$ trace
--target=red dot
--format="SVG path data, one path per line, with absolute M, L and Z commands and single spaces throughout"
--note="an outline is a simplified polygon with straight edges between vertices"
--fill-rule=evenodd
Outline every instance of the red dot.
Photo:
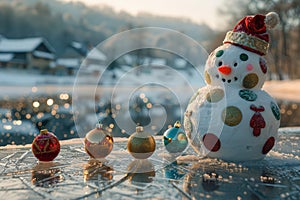
M 267 154 L 273 147 L 275 143 L 275 138 L 274 137 L 270 137 L 266 142 L 263 147 L 262 152 L 263 154 Z
M 215 152 L 219 150 L 221 146 L 221 143 L 217 136 L 211 133 L 208 133 L 203 136 L 203 142 L 205 147 L 209 150 L 213 152 Z
M 262 71 L 265 75 L 267 72 L 267 65 L 266 61 L 262 58 L 261 57 L 259 63 Z

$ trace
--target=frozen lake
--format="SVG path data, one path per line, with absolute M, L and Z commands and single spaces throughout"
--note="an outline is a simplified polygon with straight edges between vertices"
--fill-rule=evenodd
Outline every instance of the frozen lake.
M 72 104 L 73 85 L 19 86 L 1 86 L 1 112 L 2 126 L 6 129 L 1 133 L 0 174 L 0 195 L 10 199 L 94 199 L 98 198 L 109 199 L 249 199 L 300 199 L 300 153 L 299 146 L 300 128 L 281 128 L 279 139 L 275 147 L 264 160 L 256 162 L 233 163 L 196 156 L 192 149 L 188 149 L 182 157 L 170 161 L 162 145 L 161 139 L 157 135 L 157 147 L 153 156 L 144 161 L 135 161 L 128 153 L 126 147 L 126 138 L 117 138 L 117 136 L 127 137 L 129 135 L 120 132 L 115 125 L 111 128 L 116 140 L 113 151 L 107 158 L 107 164 L 90 161 L 84 150 L 82 141 L 79 139 L 67 140 L 78 136 L 73 117 Z M 98 87 L 94 92 L 90 85 L 84 85 L 79 89 L 86 114 L 84 124 L 88 124 L 85 128 L 89 131 L 94 125 L 94 116 L 108 120 L 107 124 L 113 123 L 113 111 L 123 107 L 122 98 L 131 95 L 136 94 L 138 101 L 134 102 L 142 108 L 149 103 L 154 104 L 159 103 L 168 105 L 167 109 L 169 120 L 165 125 L 172 124 L 181 116 L 181 112 L 170 112 L 179 110 L 176 96 L 162 88 L 141 88 L 133 93 L 130 87 L 120 87 L 120 99 L 116 95 L 114 104 L 107 102 L 113 88 L 109 86 Z M 300 126 L 300 107 L 296 83 L 277 82 L 267 82 L 265 89 L 277 98 L 282 115 L 281 126 Z M 3 146 L 7 144 L 30 144 L 34 137 L 43 126 L 56 133 L 63 143 L 61 152 L 54 162 L 46 164 L 38 163 L 31 152 L 30 145 L 20 146 L 11 145 Z M 144 123 L 149 122 L 147 109 L 142 115 L 136 115 L 136 112 L 132 113 L 133 117 L 143 117 Z M 190 96 L 184 89 L 176 87 L 176 91 L 188 100 Z M 139 168 L 148 169 L 147 172 L 137 173 Z M 153 116 L 161 114 L 153 112 Z M 17 130 L 15 136 L 12 130 Z M 19 126 L 18 130 L 15 126 Z
M 155 153 L 148 160 L 135 161 L 126 150 L 126 140 L 116 138 L 113 151 L 107 158 L 106 163 L 91 161 L 84 151 L 82 140 L 75 139 L 63 142 L 61 152 L 54 162 L 46 163 L 38 163 L 31 152 L 30 145 L 25 146 L 13 146 L 1 147 L 0 156 L 0 195 L 8 199 L 94 199 L 98 198 L 109 199 L 247 199 L 251 200 L 262 199 L 300 199 L 300 152 L 299 148 L 300 128 L 290 128 L 288 129 L 280 129 L 280 137 L 275 147 L 264 160 L 254 162 L 232 163 L 214 159 L 197 157 L 191 149 L 186 150 L 183 156 L 170 160 L 165 151 L 160 138 L 156 137 L 157 145 Z M 139 171 L 141 168 L 146 171 Z
M 185 86 L 179 87 L 177 86 L 166 88 L 155 85 L 147 85 L 143 87 L 136 87 L 120 85 L 116 88 L 113 86 L 100 86 L 96 87 L 89 85 L 80 85 L 77 89 L 79 98 L 77 100 L 77 106 L 74 110 L 73 99 L 73 85 L 57 85 L 23 86 L 0 86 L 0 112 L 1 122 L 0 131 L 0 146 L 8 144 L 25 144 L 30 143 L 41 128 L 46 128 L 55 133 L 61 140 L 77 137 L 84 137 L 85 134 L 94 127 L 98 119 L 103 120 L 106 125 L 111 127 L 112 134 L 116 137 L 126 137 L 133 132 L 136 123 L 140 123 L 144 126 L 149 126 L 149 131 L 161 134 L 166 130 L 169 125 L 173 125 L 176 120 L 182 119 L 183 114 L 193 91 L 191 89 L 187 90 Z M 276 82 L 266 82 L 265 88 L 270 94 L 276 98 L 279 105 L 282 116 L 281 121 L 281 127 L 300 126 L 300 106 L 298 81 L 292 81 Z M 77 129 L 74 122 L 73 110 L 78 111 L 77 125 L 81 130 Z M 116 124 L 116 119 L 119 119 L 118 124 Z

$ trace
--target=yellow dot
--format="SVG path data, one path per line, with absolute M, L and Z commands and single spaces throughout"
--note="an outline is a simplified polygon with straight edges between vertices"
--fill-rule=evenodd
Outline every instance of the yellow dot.
M 211 78 L 207 71 L 205 71 L 205 81 L 208 83 L 206 84 L 211 84 Z
M 259 79 L 257 75 L 253 73 L 246 75 L 243 80 L 243 85 L 244 87 L 249 89 L 255 87 L 258 83 Z
M 237 125 L 241 122 L 242 118 L 242 112 L 237 107 L 233 106 L 228 106 L 230 107 L 225 108 L 222 113 L 222 119 L 225 124 L 229 126 L 235 126 Z
M 224 95 L 224 91 L 221 89 L 215 89 L 211 90 L 207 95 L 206 98 L 208 102 L 217 102 L 223 99 Z

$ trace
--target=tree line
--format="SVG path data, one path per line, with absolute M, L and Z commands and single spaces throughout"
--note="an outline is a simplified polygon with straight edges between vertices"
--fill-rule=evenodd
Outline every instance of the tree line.
M 181 31 L 198 41 L 208 40 L 212 37 L 211 30 L 206 24 L 197 24 L 187 19 L 183 19 L 164 17 L 153 16 L 148 14 L 141 14 L 136 17 L 124 12 L 116 12 L 110 7 L 105 6 L 97 7 L 98 6 L 91 7 L 79 2 L 66 2 L 55 0 L 48 1 L 44 0 L 2 0 L 0 3 L 0 34 L 8 38 L 43 37 L 47 39 L 54 47 L 58 56 L 62 55 L 65 50 L 72 41 L 80 42 L 88 46 L 90 45 L 94 46 L 116 33 L 133 28 L 148 26 L 155 26 L 169 28 Z
M 279 79 L 279 80 L 300 78 L 300 39 L 300 0 L 231 0 L 219 10 L 220 15 L 228 16 L 229 27 L 233 28 L 234 24 L 245 15 L 264 14 L 273 11 L 277 12 L 280 18 L 280 23 L 275 30 L 270 31 L 271 40 L 269 57 L 267 57 L 269 65 L 271 68 L 271 73 L 269 73 L 269 79 Z M 219 35 L 219 40 L 222 38 Z

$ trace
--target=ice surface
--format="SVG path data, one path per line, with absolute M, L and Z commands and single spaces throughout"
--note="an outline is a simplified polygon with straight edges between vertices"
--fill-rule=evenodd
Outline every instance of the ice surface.
M 50 163 L 37 163 L 28 146 L 24 147 L 13 146 L 1 148 L 0 155 L 0 196 L 9 199 L 93 199 L 99 198 L 106 199 L 254 199 L 300 199 L 300 177 L 299 144 L 300 128 L 290 128 L 288 129 L 280 129 L 280 135 L 277 145 L 264 160 L 253 162 L 234 163 L 213 159 L 197 157 L 194 152 L 189 148 L 182 157 L 173 162 L 161 158 L 163 148 L 161 140 L 157 140 L 157 148 L 155 154 L 145 162 L 152 170 L 143 173 L 127 172 L 128 167 L 134 160 L 128 153 L 126 149 L 126 140 L 117 138 L 113 151 L 106 159 L 106 163 L 90 161 L 83 149 L 83 144 L 80 140 L 64 142 L 61 152 L 55 161 Z

